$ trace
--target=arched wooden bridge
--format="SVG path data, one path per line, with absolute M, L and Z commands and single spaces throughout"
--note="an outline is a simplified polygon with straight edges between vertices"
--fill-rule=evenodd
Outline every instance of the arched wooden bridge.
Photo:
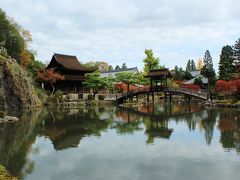
M 197 91 L 184 88 L 178 88 L 168 87 L 164 87 L 160 86 L 162 87 L 156 87 L 151 89 L 151 88 L 147 90 L 141 90 L 133 92 L 131 92 L 127 93 L 116 99 L 117 103 L 120 104 L 124 103 L 126 100 L 131 99 L 135 97 L 138 99 L 138 96 L 141 95 L 145 95 L 149 96 L 151 93 L 154 98 L 154 92 L 164 92 L 167 94 L 169 94 L 170 100 L 171 101 L 173 93 L 174 94 L 179 94 L 186 95 L 190 98 L 191 97 L 197 98 L 205 101 L 208 100 L 208 93 L 205 91 L 201 90 Z

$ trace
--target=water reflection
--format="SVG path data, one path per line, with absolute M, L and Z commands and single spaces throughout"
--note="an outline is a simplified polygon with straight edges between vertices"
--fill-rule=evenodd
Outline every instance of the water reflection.
M 28 156 L 38 156 L 40 150 L 37 148 L 33 148 L 33 144 L 37 143 L 40 137 L 50 140 L 52 144 L 52 148 L 57 151 L 62 151 L 70 149 L 77 149 L 81 147 L 81 141 L 87 137 L 100 137 L 104 134 L 110 134 L 114 132 L 118 135 L 130 136 L 136 133 L 145 134 L 146 140 L 141 142 L 147 145 L 156 145 L 156 141 L 162 140 L 166 140 L 170 143 L 173 135 L 179 137 L 183 143 L 190 136 L 199 131 L 201 136 L 205 139 L 206 145 L 210 146 L 213 142 L 217 143 L 220 142 L 223 148 L 228 151 L 235 151 L 240 154 L 240 114 L 238 110 L 226 109 L 205 109 L 197 104 L 191 104 L 178 103 L 170 105 L 166 104 L 151 104 L 133 108 L 102 107 L 98 108 L 74 109 L 42 110 L 34 110 L 34 112 L 25 112 L 20 115 L 20 121 L 13 124 L 0 124 L 0 164 L 3 164 L 13 175 L 18 176 L 23 179 L 30 174 L 34 174 L 35 168 L 35 161 Z M 184 137 L 178 132 L 181 130 L 180 126 L 185 126 L 188 130 L 188 136 Z M 197 136 L 195 141 L 200 141 L 201 137 Z M 217 135 L 219 133 L 220 137 Z

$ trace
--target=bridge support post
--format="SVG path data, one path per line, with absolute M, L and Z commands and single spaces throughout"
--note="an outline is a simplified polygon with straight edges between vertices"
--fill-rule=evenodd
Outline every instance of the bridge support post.
M 167 93 L 166 91 L 164 95 L 165 101 L 166 103 L 167 100 Z
M 152 92 L 152 100 L 154 103 L 154 92 Z
M 188 102 L 191 103 L 191 96 L 189 94 L 188 98 Z
M 171 104 L 172 102 L 172 92 L 169 92 L 169 100 Z
M 147 92 L 147 102 L 149 102 L 149 94 Z

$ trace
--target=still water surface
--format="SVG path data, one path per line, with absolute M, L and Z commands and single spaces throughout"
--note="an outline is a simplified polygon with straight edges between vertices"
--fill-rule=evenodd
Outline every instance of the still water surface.
M 240 111 L 231 109 L 205 109 L 196 104 L 171 104 L 158 104 L 129 109 L 111 107 L 58 110 L 36 110 L 32 112 L 26 112 L 21 115 L 21 121 L 13 124 L 0 124 L 0 164 L 4 165 L 11 173 L 23 179 L 32 180 L 63 180 L 67 179 L 114 180 L 148 180 L 170 180 L 174 179 L 181 180 L 191 179 L 200 180 L 220 180 L 224 179 L 235 180 L 240 178 Z

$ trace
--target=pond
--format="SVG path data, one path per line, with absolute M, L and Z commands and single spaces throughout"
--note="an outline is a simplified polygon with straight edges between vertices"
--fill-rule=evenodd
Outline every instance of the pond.
M 198 104 L 173 103 L 172 104 L 157 103 L 133 108 L 106 107 L 77 109 L 35 110 L 31 112 L 23 112 L 20 116 L 20 122 L 5 124 L 0 124 L 0 164 L 4 165 L 12 174 L 26 180 L 61 180 L 65 179 L 116 180 L 146 180 L 173 179 L 184 180 L 189 179 L 202 180 L 223 179 L 234 180 L 240 178 L 240 110 L 230 109 L 207 109 Z

